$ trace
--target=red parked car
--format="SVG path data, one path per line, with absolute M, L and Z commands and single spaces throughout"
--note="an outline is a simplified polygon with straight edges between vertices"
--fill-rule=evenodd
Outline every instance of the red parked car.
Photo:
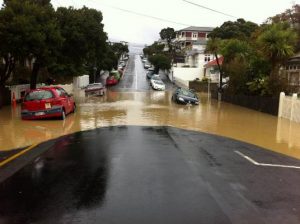
M 30 91 L 25 94 L 24 100 L 22 104 L 21 115 L 22 119 L 29 119 L 27 120 L 36 119 L 50 118 L 55 117 L 64 120 L 67 114 L 74 112 L 76 108 L 75 102 L 72 96 L 67 93 L 63 88 L 59 87 L 41 87 L 43 88 L 38 88 Z
M 118 79 L 116 79 L 116 77 L 112 75 L 108 77 L 106 81 L 106 85 L 110 86 L 108 85 L 114 85 L 118 83 Z

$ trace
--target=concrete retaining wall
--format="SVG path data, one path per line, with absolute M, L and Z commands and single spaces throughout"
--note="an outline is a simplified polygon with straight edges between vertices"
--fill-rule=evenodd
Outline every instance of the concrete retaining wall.
M 189 88 L 195 90 L 197 92 L 202 92 L 207 93 L 213 91 L 217 91 L 217 83 L 212 83 L 196 81 L 190 81 L 189 84 Z
M 202 79 L 204 75 L 203 68 L 187 68 L 173 67 L 172 69 L 173 73 L 173 77 L 174 76 L 176 80 L 183 80 L 188 82 L 189 81 L 195 80 L 197 78 L 201 80 Z

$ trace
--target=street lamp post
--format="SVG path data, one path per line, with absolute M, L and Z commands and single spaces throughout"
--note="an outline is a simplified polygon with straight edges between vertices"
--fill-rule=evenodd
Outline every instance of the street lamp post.
M 95 65 L 93 68 L 94 73 L 93 71 L 94 78 L 93 82 L 94 81 L 95 84 L 96 82 L 96 75 L 97 67 Z

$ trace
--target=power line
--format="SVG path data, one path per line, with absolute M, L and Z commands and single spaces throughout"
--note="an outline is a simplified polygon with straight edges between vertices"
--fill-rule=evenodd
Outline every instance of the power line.
M 181 0 L 183 1 L 196 6 L 209 10 L 223 15 L 238 19 L 238 17 L 228 14 L 224 13 L 220 11 L 215 10 L 199 4 L 185 0 Z
M 107 4 L 99 3 L 102 5 L 106 7 L 107 7 L 121 11 L 136 15 L 149 18 L 154 19 L 160 21 L 162 21 L 175 24 L 180 25 L 187 26 L 191 26 L 191 24 L 186 24 L 178 22 L 173 21 L 166 19 L 153 16 L 145 14 L 144 14 L 137 12 L 121 8 L 110 5 L 105 5 Z M 94 2 L 96 2 L 95 0 Z

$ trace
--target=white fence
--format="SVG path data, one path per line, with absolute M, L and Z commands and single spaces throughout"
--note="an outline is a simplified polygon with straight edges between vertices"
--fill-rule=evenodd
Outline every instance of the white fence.
M 55 86 L 60 87 L 67 91 L 67 93 L 72 93 L 73 95 L 74 91 L 73 84 L 67 84 L 61 85 L 57 84 L 59 85 L 52 85 L 50 86 Z
M 76 77 L 73 78 L 73 82 L 72 84 L 68 84 L 60 85 L 59 84 L 55 85 L 50 85 L 53 86 L 58 86 L 63 88 L 69 93 L 74 93 L 74 89 L 87 87 L 86 86 L 89 84 L 89 77 L 88 75 L 85 75 Z M 9 87 L 11 91 L 11 100 L 13 100 L 13 95 L 15 95 L 15 99 L 18 100 L 22 99 L 27 91 L 30 89 L 30 84 L 24 84 L 20 85 L 14 85 Z M 37 88 L 38 88 L 46 85 L 44 84 L 37 84 Z
M 75 89 L 79 88 L 83 88 L 87 86 L 89 83 L 89 75 L 85 75 L 81 76 L 75 77 L 73 79 L 73 85 Z
M 291 120 L 291 121 L 300 122 L 300 99 L 298 99 L 297 94 L 293 94 L 293 96 L 285 96 L 285 93 L 282 92 L 280 95 L 279 108 L 278 113 L 278 117 L 282 117 Z
M 15 95 L 15 99 L 18 100 L 22 99 L 22 98 L 25 94 L 30 88 L 30 84 L 23 84 L 19 85 L 13 85 L 9 87 L 9 88 L 11 92 L 11 100 L 13 100 L 13 95 Z M 37 84 L 37 88 L 42 86 L 42 84 Z

